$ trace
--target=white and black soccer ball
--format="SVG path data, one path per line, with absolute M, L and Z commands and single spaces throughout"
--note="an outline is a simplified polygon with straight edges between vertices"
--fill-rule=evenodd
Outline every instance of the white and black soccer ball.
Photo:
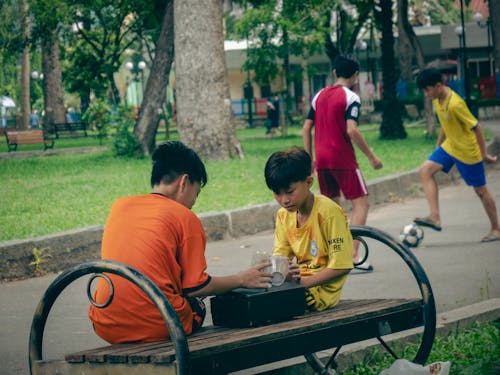
M 411 223 L 404 226 L 401 231 L 400 236 L 400 240 L 406 245 L 410 247 L 418 247 L 422 241 L 424 237 L 424 232 L 421 227 L 414 223 Z

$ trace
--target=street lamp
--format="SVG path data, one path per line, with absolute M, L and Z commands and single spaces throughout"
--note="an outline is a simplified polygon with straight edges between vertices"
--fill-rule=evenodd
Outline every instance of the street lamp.
M 465 35 L 464 28 L 460 25 L 455 27 L 454 31 L 459 39 L 460 67 L 460 77 L 463 81 L 463 86 L 465 99 L 468 105 L 470 104 L 470 92 L 468 83 L 467 64 L 466 52 L 465 41 Z
M 145 67 L 146 69 L 146 63 L 142 60 L 135 64 L 131 61 L 127 61 L 125 64 L 125 68 L 131 72 L 134 76 L 133 82 L 134 81 L 135 82 L 134 89 L 134 97 L 135 105 L 139 105 L 139 95 L 137 91 L 137 84 L 140 80 L 141 84 L 141 90 L 143 90 L 143 74 Z M 139 74 L 141 78 L 139 80 Z M 127 90 L 128 88 L 128 82 L 127 84 Z M 141 94 L 141 98 L 142 100 L 142 96 Z
M 474 14 L 473 18 L 477 25 L 481 28 L 482 28 L 486 27 L 487 37 L 487 45 L 488 63 L 490 75 L 491 76 L 493 71 L 494 71 L 492 64 L 491 47 L 491 40 L 490 19 L 488 18 L 485 23 L 484 25 L 483 22 L 483 15 L 478 12 Z
M 456 27 L 455 32 L 459 38 L 461 54 L 462 66 L 463 71 L 462 73 L 464 82 L 465 100 L 470 110 L 471 108 L 471 104 L 469 79 L 468 75 L 467 62 L 467 55 L 466 34 L 464 16 L 464 0 L 460 0 L 460 7 L 461 25 Z

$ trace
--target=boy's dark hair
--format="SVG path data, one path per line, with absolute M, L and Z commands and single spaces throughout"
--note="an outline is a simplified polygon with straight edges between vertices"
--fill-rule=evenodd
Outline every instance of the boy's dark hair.
M 435 86 L 439 83 L 442 83 L 442 75 L 440 71 L 438 69 L 434 68 L 427 68 L 423 70 L 417 75 L 416 80 L 417 84 L 420 89 L 424 89 L 427 87 L 431 87 Z
M 158 146 L 151 157 L 153 162 L 151 176 L 151 186 L 157 185 L 161 182 L 168 184 L 172 182 L 179 176 L 183 174 L 187 174 L 191 183 L 198 182 L 203 186 L 207 183 L 207 175 L 205 167 L 203 163 L 195 151 L 178 141 L 168 141 Z
M 304 149 L 297 147 L 293 147 L 287 150 L 278 151 L 272 154 L 267 161 L 265 167 L 265 178 L 268 188 L 277 194 L 284 189 L 288 189 L 290 185 L 296 182 L 305 181 L 311 174 L 311 157 Z
M 346 54 L 341 54 L 336 57 L 334 61 L 334 68 L 336 72 L 337 77 L 349 79 L 359 70 L 359 62 L 354 56 Z

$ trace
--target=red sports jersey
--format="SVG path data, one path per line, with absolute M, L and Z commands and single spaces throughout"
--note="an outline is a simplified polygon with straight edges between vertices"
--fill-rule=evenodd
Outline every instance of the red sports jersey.
M 314 144 L 316 164 L 316 169 L 349 169 L 358 168 L 354 149 L 350 138 L 347 132 L 347 127 L 346 123 L 347 119 L 358 121 L 360 104 L 359 96 L 346 87 L 339 85 L 327 87 L 316 94 L 312 101 L 312 108 L 314 111 Z

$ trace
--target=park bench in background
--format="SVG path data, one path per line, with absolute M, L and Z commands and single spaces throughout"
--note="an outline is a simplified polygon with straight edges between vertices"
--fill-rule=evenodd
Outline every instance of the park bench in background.
M 73 138 L 82 137 L 87 137 L 87 123 L 84 121 L 75 121 L 77 122 L 50 123 L 44 124 L 44 129 L 48 134 L 52 135 L 57 139 L 61 137 L 69 137 Z
M 436 310 L 431 286 L 423 269 L 410 250 L 384 232 L 366 226 L 353 226 L 351 230 L 355 238 L 361 240 L 364 246 L 372 240 L 392 250 L 403 259 L 417 283 L 421 298 L 395 298 L 343 300 L 335 307 L 326 311 L 309 313 L 284 321 L 275 322 L 252 328 L 231 328 L 216 326 L 204 327 L 193 335 L 186 337 L 175 311 L 161 291 L 149 278 L 131 267 L 113 261 L 97 260 L 84 263 L 63 273 L 50 285 L 39 303 L 32 322 L 29 344 L 29 361 L 31 374 L 84 374 L 125 373 L 158 374 L 223 374 L 303 355 L 314 370 L 323 374 L 331 374 L 336 365 L 335 358 L 342 346 L 376 337 L 387 351 L 397 359 L 396 354 L 384 340 L 384 336 L 418 327 L 424 327 L 419 348 L 412 361 L 423 365 L 429 356 L 434 338 L 436 325 Z M 43 333 L 49 313 L 55 301 L 64 289 L 75 280 L 87 274 L 93 274 L 88 281 L 86 294 L 91 296 L 91 283 L 97 277 L 103 277 L 111 284 L 105 273 L 118 275 L 136 284 L 149 296 L 161 313 L 171 334 L 172 339 L 153 343 L 133 343 L 113 345 L 66 354 L 64 360 L 48 360 L 42 358 Z M 336 348 L 326 361 L 316 352 Z
M 39 129 L 19 130 L 13 130 L 6 128 L 5 133 L 6 139 L 9 152 L 17 150 L 18 145 L 29 144 L 44 144 L 44 150 L 49 148 L 53 148 L 54 144 L 54 140 L 46 136 L 43 130 Z

